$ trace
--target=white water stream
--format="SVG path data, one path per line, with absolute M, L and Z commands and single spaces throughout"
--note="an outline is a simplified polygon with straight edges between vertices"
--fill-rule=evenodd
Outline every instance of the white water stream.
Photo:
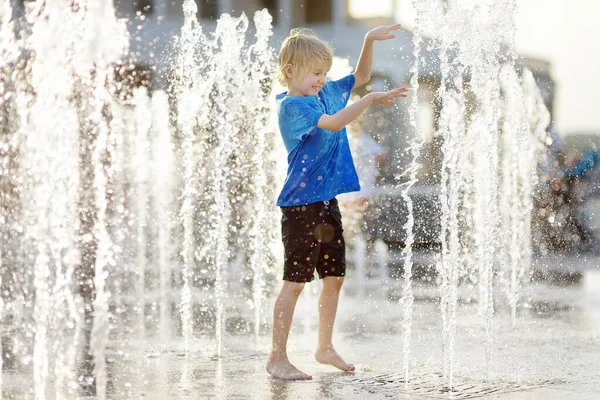
M 26 10 L 28 33 L 16 36 L 8 0 L 0 1 L 0 55 L 2 59 L 2 103 L 1 171 L 2 185 L 3 229 L 11 234 L 0 250 L 0 266 L 11 275 L 0 274 L 0 284 L 10 289 L 0 297 L 0 319 L 10 322 L 12 350 L 22 364 L 31 368 L 34 397 L 68 399 L 80 392 L 106 399 L 109 380 L 107 358 L 128 348 L 175 347 L 187 355 L 195 352 L 222 357 L 229 315 L 239 313 L 249 321 L 246 331 L 259 341 L 265 323 L 265 297 L 278 279 L 281 263 L 278 212 L 273 202 L 282 179 L 273 149 L 281 146 L 274 127 L 270 77 L 274 67 L 274 50 L 269 44 L 272 18 L 265 12 L 256 13 L 253 20 L 222 15 L 214 32 L 204 32 L 196 19 L 196 2 L 184 1 L 184 24 L 173 44 L 169 92 L 128 85 L 114 72 L 127 65 L 128 37 L 125 22 L 115 18 L 112 0 L 33 2 Z M 531 198 L 533 188 L 536 144 L 544 135 L 549 119 L 530 73 L 517 74 L 514 64 L 514 0 L 503 0 L 490 5 L 472 1 L 448 3 L 429 0 L 414 2 L 417 13 L 411 86 L 415 92 L 410 105 L 410 123 L 418 136 L 411 146 L 412 159 L 403 198 L 412 211 L 411 188 L 416 183 L 422 142 L 416 120 L 421 61 L 428 33 L 439 58 L 440 83 L 437 95 L 442 105 L 438 133 L 444 140 L 440 198 L 443 213 L 439 264 L 444 372 L 452 388 L 458 285 L 467 278 L 479 286 L 479 308 L 486 334 L 485 358 L 491 360 L 495 287 L 501 286 L 515 319 L 521 286 L 528 278 Z M 405 225 L 407 235 L 403 283 L 403 371 L 408 384 L 411 358 L 413 212 Z M 380 271 L 387 271 L 385 249 L 382 250 Z

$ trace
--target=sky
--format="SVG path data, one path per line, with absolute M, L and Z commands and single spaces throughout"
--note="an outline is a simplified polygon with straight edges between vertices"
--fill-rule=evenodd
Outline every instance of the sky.
M 596 0 L 521 0 L 517 17 L 517 48 L 521 54 L 539 57 L 549 60 L 552 64 L 552 74 L 557 83 L 555 123 L 558 131 L 563 134 L 582 132 L 600 133 L 600 25 L 597 18 L 600 13 L 600 2 Z
M 516 39 L 517 50 L 519 54 L 543 59 L 551 62 L 551 74 L 556 82 L 555 112 L 554 121 L 556 129 L 563 135 L 574 133 L 600 133 L 600 24 L 598 20 L 600 13 L 600 0 L 517 0 L 518 8 L 516 19 L 517 34 Z M 389 15 L 396 9 L 397 19 L 407 27 L 412 25 L 413 14 L 410 8 L 411 0 L 350 0 L 350 13 L 365 16 L 380 16 Z

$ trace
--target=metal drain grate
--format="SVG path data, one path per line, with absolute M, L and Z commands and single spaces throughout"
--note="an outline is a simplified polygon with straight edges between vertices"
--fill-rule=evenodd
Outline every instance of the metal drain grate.
M 497 384 L 491 383 L 469 382 L 457 382 L 452 389 L 447 388 L 445 381 L 440 374 L 428 374 L 410 377 L 406 386 L 403 374 L 384 374 L 366 378 L 357 378 L 350 381 L 353 384 L 364 386 L 372 385 L 382 391 L 405 394 L 413 396 L 448 399 L 451 390 L 453 399 L 472 399 L 492 395 L 531 390 L 541 387 L 541 385 L 530 386 L 517 384 L 503 383 Z

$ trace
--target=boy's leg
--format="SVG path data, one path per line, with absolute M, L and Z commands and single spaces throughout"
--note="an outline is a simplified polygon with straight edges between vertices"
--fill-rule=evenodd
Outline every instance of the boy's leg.
M 276 378 L 290 380 L 308 380 L 313 378 L 309 375 L 304 373 L 291 364 L 287 355 L 287 342 L 291 324 L 297 300 L 305 284 L 292 282 L 284 280 L 283 286 L 275 302 L 274 309 L 272 339 L 272 349 L 266 367 L 267 372 Z
M 333 346 L 332 341 L 333 330 L 339 297 L 341 287 L 345 277 L 331 276 L 327 276 L 322 279 L 322 288 L 319 300 L 319 333 L 317 350 L 315 356 L 316 360 L 321 363 L 332 365 L 343 371 L 355 371 L 355 366 L 347 363 L 338 355 Z

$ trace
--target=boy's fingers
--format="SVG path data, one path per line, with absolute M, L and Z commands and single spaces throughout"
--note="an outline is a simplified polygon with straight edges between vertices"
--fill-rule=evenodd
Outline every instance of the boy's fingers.
M 399 89 L 395 89 L 389 92 L 389 96 L 396 97 L 398 97 L 404 95 L 405 97 L 406 90 Z
M 393 94 L 395 96 L 401 96 L 406 97 L 406 92 L 407 94 L 408 89 L 404 87 L 405 88 L 398 88 L 391 91 L 389 93 Z
M 391 30 L 396 30 L 400 29 L 401 25 L 402 24 L 396 24 L 388 26 L 388 29 Z

